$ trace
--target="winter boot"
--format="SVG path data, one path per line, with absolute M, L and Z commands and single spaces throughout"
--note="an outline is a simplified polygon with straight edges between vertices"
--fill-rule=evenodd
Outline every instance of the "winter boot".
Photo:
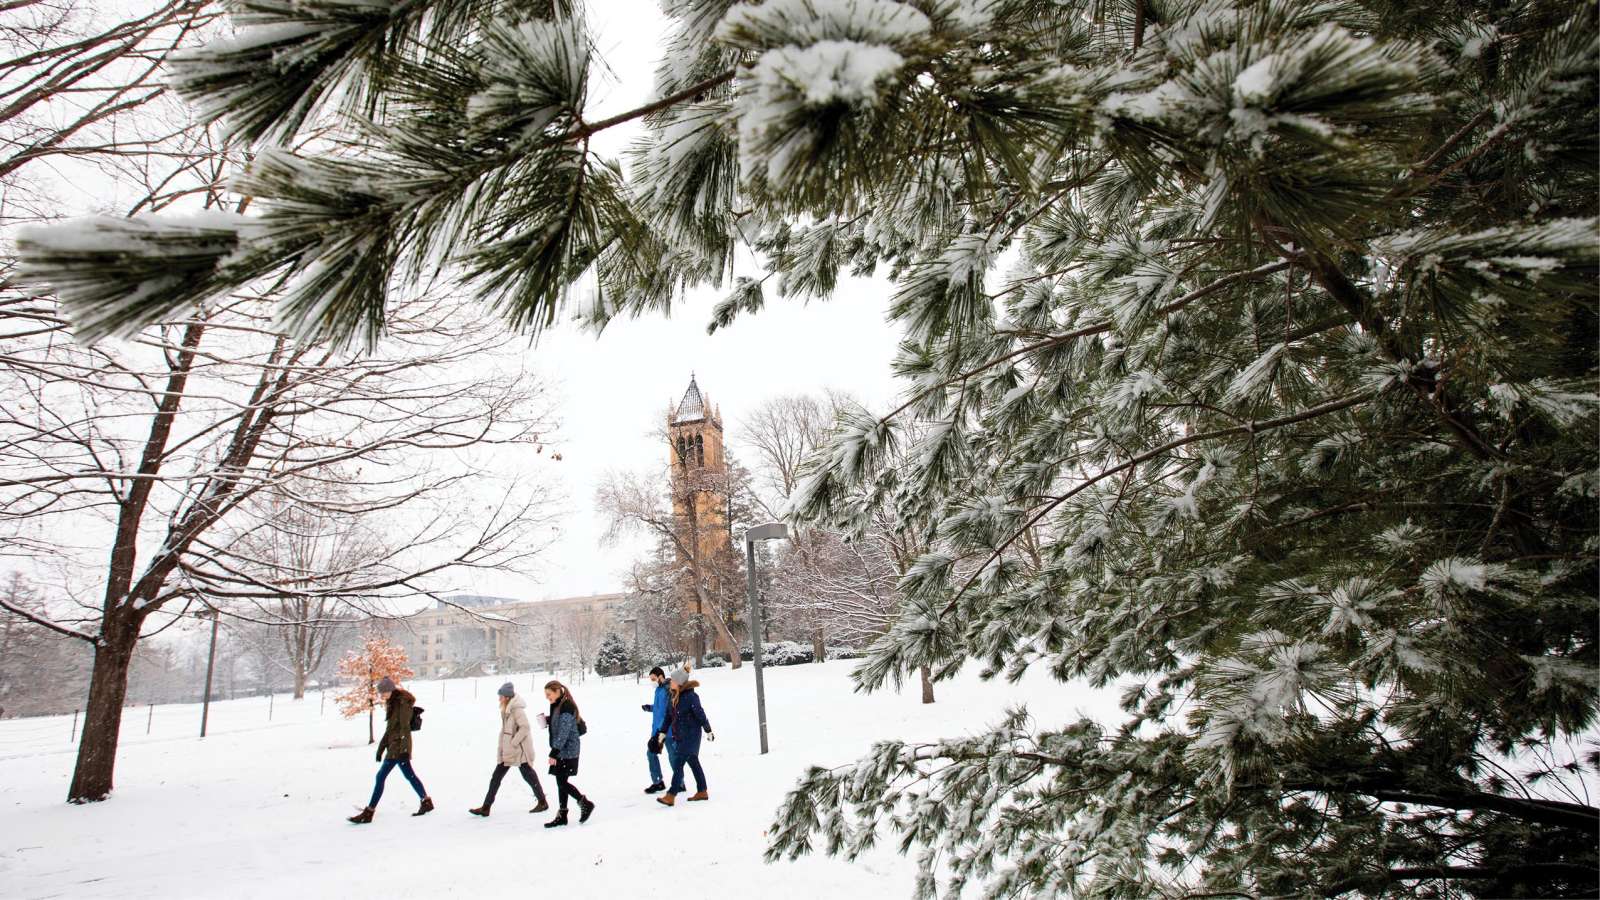
M 424 815 L 434 810 L 434 804 L 430 797 L 424 797 L 417 812 L 413 813 L 413 817 Z
M 469 813 L 476 816 L 487 817 L 491 814 L 491 805 L 487 803 L 477 808 L 470 809 Z
M 671 807 L 675 805 L 675 795 L 671 793 L 666 793 L 661 796 L 656 798 L 657 802 L 665 806 Z
M 545 799 L 540 798 L 535 806 L 528 811 L 531 813 L 539 813 L 549 810 L 549 804 Z
M 704 790 L 701 790 L 686 799 L 690 802 L 701 801 L 705 801 L 709 799 L 708 793 Z
M 375 810 L 371 807 L 367 807 L 354 816 L 348 817 L 348 821 L 354 824 L 363 824 L 372 823 Z
M 553 828 L 568 825 L 568 813 L 566 809 L 561 809 L 555 818 L 544 824 L 544 828 Z
M 595 804 L 587 798 L 580 798 L 579 803 L 580 813 L 579 822 L 584 823 L 588 821 L 595 808 Z
M 663 782 L 657 781 L 652 784 L 644 790 L 644 793 L 649 794 L 653 794 L 662 792 L 666 790 L 666 786 Z

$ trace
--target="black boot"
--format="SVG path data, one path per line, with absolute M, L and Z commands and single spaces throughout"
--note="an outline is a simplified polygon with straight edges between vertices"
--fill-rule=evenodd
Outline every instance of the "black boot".
M 533 813 L 539 813 L 549 810 L 549 803 L 543 798 L 539 798 L 535 807 L 531 808 L 528 812 Z
M 666 785 L 660 781 L 656 781 L 644 790 L 644 793 L 651 794 L 660 793 L 666 789 Z
M 580 813 L 579 822 L 584 823 L 588 821 L 595 808 L 595 804 L 586 797 L 579 797 L 579 803 Z
M 557 817 L 544 824 L 544 828 L 553 828 L 568 825 L 568 811 L 564 808 L 558 811 Z
M 348 817 L 348 821 L 354 824 L 365 824 L 373 822 L 374 810 L 372 807 L 367 807 L 354 816 Z
M 434 804 L 430 797 L 424 797 L 417 812 L 413 813 L 413 817 L 424 815 L 434 810 Z

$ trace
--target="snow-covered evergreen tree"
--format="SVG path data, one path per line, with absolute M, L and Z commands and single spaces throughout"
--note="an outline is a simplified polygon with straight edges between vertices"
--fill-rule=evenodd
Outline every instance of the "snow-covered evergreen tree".
M 624 674 L 629 671 L 633 663 L 630 650 L 621 637 L 614 632 L 607 632 L 601 642 L 596 654 L 595 671 L 603 677 Z
M 174 83 L 240 139 L 262 144 L 233 188 L 254 198 L 252 216 L 91 222 L 32 232 L 22 243 L 29 276 L 54 285 L 88 338 L 127 330 L 251 280 L 287 278 L 282 317 L 294 329 L 361 340 L 380 331 L 389 292 L 448 267 L 522 328 L 542 328 L 580 277 L 599 287 L 588 321 L 667 306 L 683 286 L 727 280 L 737 244 L 749 243 L 773 277 L 736 281 L 713 326 L 781 297 L 827 297 L 843 272 L 890 271 L 909 401 L 884 415 L 852 415 L 795 496 L 796 521 L 852 529 L 872 516 L 878 471 L 915 423 L 914 473 L 894 488 L 929 547 L 899 586 L 910 602 L 857 675 L 870 690 L 927 666 L 947 674 L 971 659 L 1004 678 L 1041 666 L 1058 678 L 1127 685 L 1125 725 L 1063 720 L 1060 709 L 1007 712 L 988 733 L 926 745 L 882 744 L 856 766 L 809 772 L 777 815 L 770 854 L 852 853 L 887 832 L 923 861 L 922 896 L 980 884 L 988 895 L 1569 894 L 1594 888 L 1600 814 L 1577 784 L 1593 772 L 1597 674 L 1596 233 L 1597 20 L 1594 4 L 1532 0 L 1416 4 L 1371 0 L 666 0 L 675 22 L 650 106 L 597 122 L 583 113 L 594 47 L 572 3 L 236 1 L 237 36 L 187 56 Z M 590 149 L 597 132 L 644 118 L 651 131 L 623 167 Z M 319 157 L 285 149 L 301 133 L 340 123 L 352 151 Z

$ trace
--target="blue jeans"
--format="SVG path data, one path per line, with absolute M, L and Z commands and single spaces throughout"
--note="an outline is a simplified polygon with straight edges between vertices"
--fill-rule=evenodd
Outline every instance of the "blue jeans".
M 385 782 L 391 771 L 397 766 L 420 798 L 426 798 L 427 794 L 423 785 L 414 772 L 409 760 L 403 760 L 385 759 L 381 765 L 376 777 L 374 788 L 368 806 L 373 809 L 377 806 L 383 794 Z
M 697 754 L 687 755 L 680 753 L 677 742 L 669 738 L 667 746 L 672 773 L 672 781 L 667 793 L 675 795 L 685 792 L 684 771 L 685 764 L 689 767 L 694 777 L 697 791 L 704 792 L 707 788 L 706 779 Z
M 663 782 L 663 774 L 661 766 L 659 754 L 648 750 L 647 747 L 647 761 L 652 784 L 658 784 Z

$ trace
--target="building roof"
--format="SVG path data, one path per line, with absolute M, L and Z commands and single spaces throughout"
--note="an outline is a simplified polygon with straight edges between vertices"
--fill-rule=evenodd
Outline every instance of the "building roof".
M 693 374 L 688 388 L 673 417 L 673 423 L 679 423 L 697 421 L 705 418 L 705 410 L 704 401 Z

